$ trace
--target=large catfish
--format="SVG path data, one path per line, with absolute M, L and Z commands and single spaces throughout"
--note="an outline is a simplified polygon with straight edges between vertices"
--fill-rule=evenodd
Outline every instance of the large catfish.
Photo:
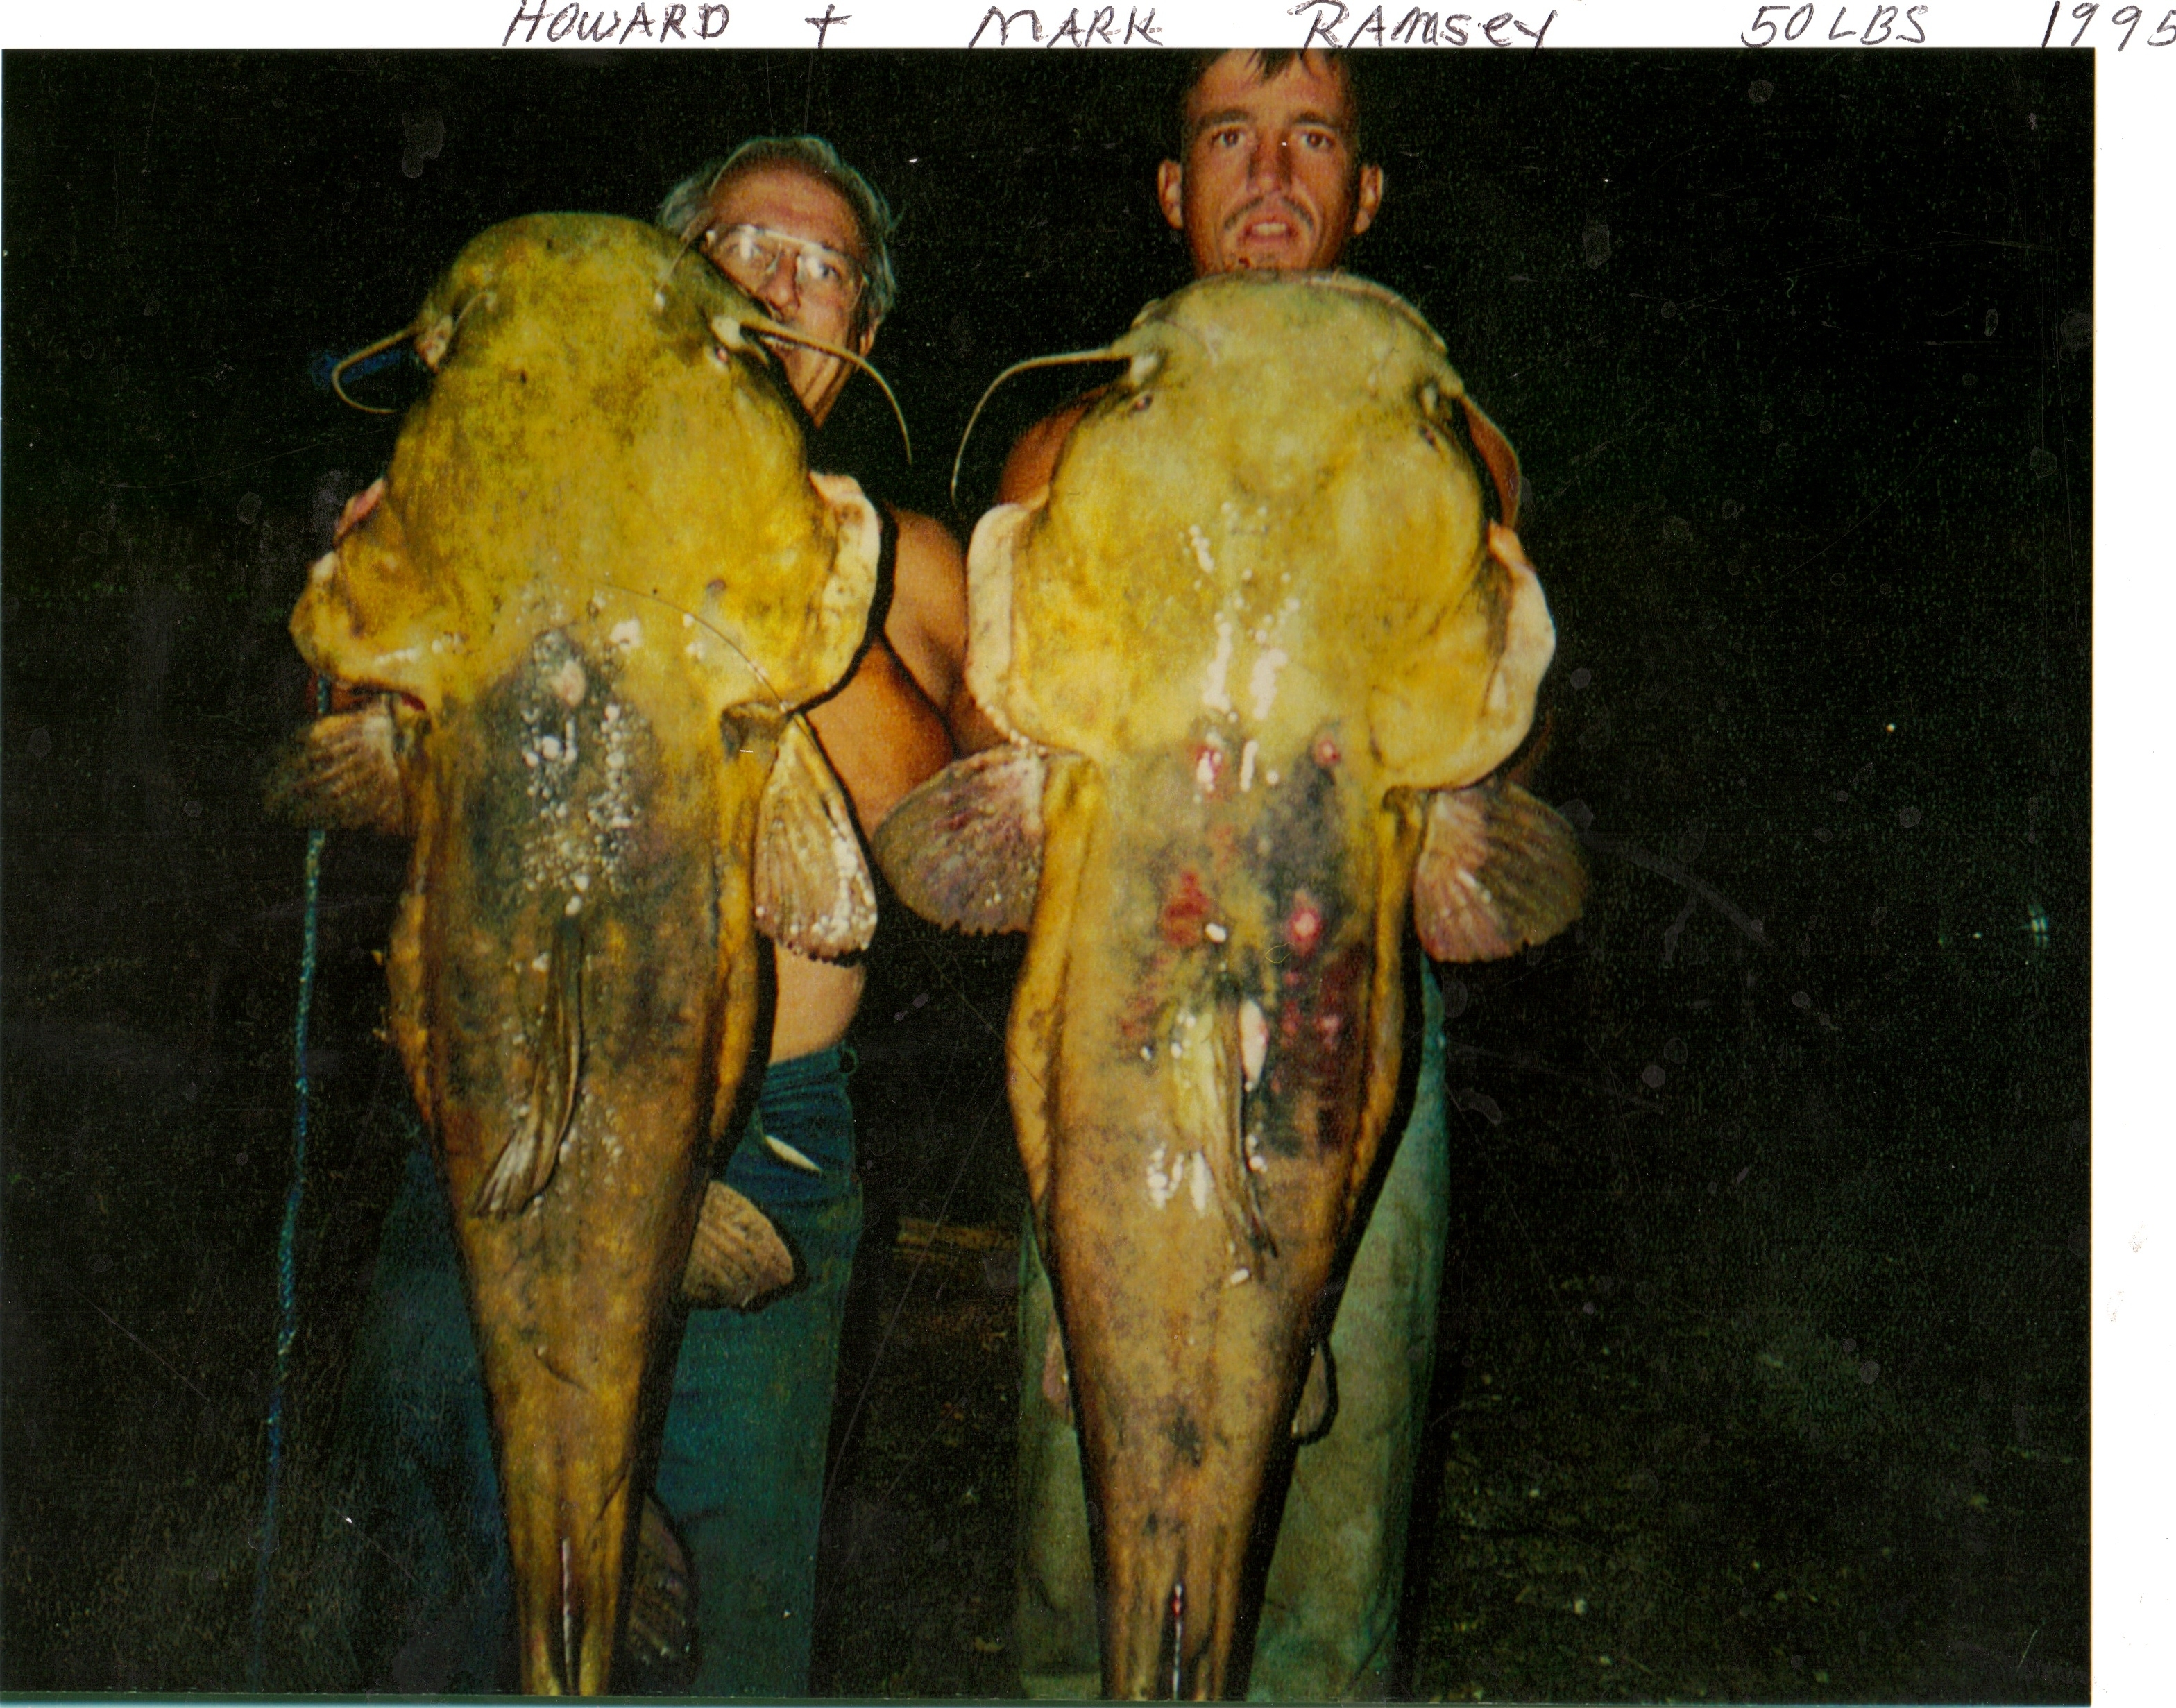
M 900 806 L 875 838 L 879 860 L 911 906 L 963 929 L 1029 932 L 1008 1031 L 1010 1101 L 1044 1255 L 1054 1280 L 1094 1519 L 1107 1693 L 1217 1696 L 1227 1689 L 1254 1515 L 1301 1398 L 1334 1279 L 1349 1259 L 1397 1097 L 1407 917 L 1438 959 L 1496 958 L 1548 937 L 1576 917 L 1585 888 L 1571 832 L 1548 808 L 1496 775 L 1526 736 L 1555 639 L 1541 588 L 1515 536 L 1517 466 L 1419 315 L 1386 291 L 1344 275 L 1208 279 L 1151 307 L 1102 356 L 1129 363 L 1070 432 L 1045 494 L 983 517 L 971 549 L 971 688 L 1014 743 L 955 764 Z M 1490 519 L 1466 438 L 1493 474 L 1500 519 Z
M 319 721 L 289 754 L 274 789 L 296 816 L 412 834 L 413 856 L 390 946 L 391 1030 L 430 1127 L 452 1208 L 491 1404 L 528 1692 L 606 1689 L 637 1491 L 639 1401 L 656 1337 L 688 1262 L 711 1152 L 734 1103 L 758 1023 L 758 929 L 807 954 L 837 955 L 867 944 L 874 904 L 846 802 L 797 709 L 843 680 L 864 639 L 878 568 L 880 519 L 853 481 L 810 473 L 790 396 L 751 331 L 770 324 L 710 266 L 656 230 L 622 220 L 544 215 L 494 227 L 465 248 L 406 332 L 436 377 L 403 426 L 388 474 L 334 551 L 313 566 L 290 627 L 313 670 L 378 697 L 361 710 Z

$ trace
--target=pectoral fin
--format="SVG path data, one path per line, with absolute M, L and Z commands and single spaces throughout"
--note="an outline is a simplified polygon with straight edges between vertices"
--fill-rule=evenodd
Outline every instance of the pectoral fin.
M 276 750 L 267 770 L 263 792 L 267 813 L 286 822 L 314 829 L 369 830 L 399 837 L 411 835 L 414 828 L 400 771 L 405 742 L 395 720 L 393 696 L 383 694 L 359 710 L 322 717 L 293 735 Z
M 1434 791 L 1429 798 L 1413 881 L 1413 918 L 1427 953 L 1440 961 L 1478 961 L 1503 959 L 1550 938 L 1579 917 L 1587 884 L 1574 831 L 1553 809 L 1515 784 L 1492 781 L 1459 790 Z
M 694 1308 L 727 1307 L 745 1312 L 758 1300 L 789 1285 L 795 1276 L 794 1259 L 773 1224 L 751 1200 L 723 1183 L 714 1179 L 708 1184 L 683 1282 L 683 1298 Z
M 877 829 L 872 842 L 877 861 L 904 903 L 934 922 L 972 934 L 1027 930 L 1032 917 L 1041 874 L 1044 829 L 1042 812 L 1047 759 L 1040 748 L 1010 744 L 975 754 L 936 774 L 900 802 Z
M 759 929 L 782 947 L 805 956 L 831 960 L 866 949 L 873 936 L 876 917 L 876 898 L 848 802 L 807 723 L 797 716 L 781 729 L 777 754 L 759 808 L 754 868 L 754 917 Z

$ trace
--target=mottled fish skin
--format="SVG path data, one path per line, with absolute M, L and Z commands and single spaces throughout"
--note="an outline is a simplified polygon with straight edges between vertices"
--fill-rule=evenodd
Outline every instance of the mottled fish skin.
M 685 1276 L 709 1161 L 753 1050 L 762 930 L 819 955 L 866 947 L 873 905 L 842 794 L 796 713 L 842 678 L 866 635 L 880 532 L 876 511 L 851 481 L 809 473 L 795 415 L 752 342 L 728 352 L 714 329 L 756 312 L 719 274 L 658 231 L 626 220 L 547 215 L 496 226 L 467 247 L 418 313 L 415 337 L 435 379 L 403 427 L 385 481 L 352 511 L 296 607 L 290 628 L 313 669 L 380 699 L 347 724 L 322 721 L 275 769 L 275 797 L 289 816 L 412 833 L 415 846 L 388 955 L 391 1030 L 432 1134 L 452 1208 L 492 1414 L 528 1693 L 607 1689 L 633 1526 L 643 1392 L 664 1378 L 650 1356 Z M 750 1295 L 781 1278 L 775 1232 L 750 1224 L 729 1290 Z
M 1233 1650 L 1256 1507 L 1292 1435 L 1324 1427 L 1330 1379 L 1301 1407 L 1400 1096 L 1408 919 L 1417 893 L 1431 949 L 1482 959 L 1545 938 L 1575 917 L 1584 889 L 1569 830 L 1529 796 L 1491 779 L 1526 737 L 1554 635 L 1539 583 L 1515 536 L 1517 463 L 1417 313 L 1380 288 L 1344 275 L 1225 275 L 1151 305 L 1110 351 L 1129 363 L 1068 438 L 1045 494 L 985 515 L 971 547 L 970 688 L 1015 746 L 940 773 L 879 827 L 876 854 L 909 905 L 966 930 L 1027 927 L 1029 944 L 1008 1027 L 1010 1103 L 1063 1329 L 1096 1535 L 1107 1694 L 1220 1696 L 1243 1675 Z

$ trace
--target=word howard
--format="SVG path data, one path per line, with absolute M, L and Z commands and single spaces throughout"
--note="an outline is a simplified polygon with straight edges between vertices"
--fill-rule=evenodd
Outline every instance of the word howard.
M 535 0 L 535 10 L 529 9 L 527 0 L 516 0 L 517 11 L 501 41 L 503 47 L 525 23 L 528 28 L 524 44 L 536 41 L 541 26 L 547 41 L 556 43 L 570 38 L 579 41 L 624 45 L 638 30 L 656 43 L 673 38 L 709 41 L 722 36 L 731 19 L 728 7 L 719 3 L 664 3 L 659 19 L 654 22 L 644 0 L 636 0 L 634 14 L 623 21 L 619 11 L 588 11 L 569 0 L 554 8 L 549 0 Z M 688 14 L 696 14 L 691 25 Z

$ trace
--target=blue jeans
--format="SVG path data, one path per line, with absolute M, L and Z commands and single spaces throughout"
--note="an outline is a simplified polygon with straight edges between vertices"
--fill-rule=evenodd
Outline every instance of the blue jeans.
M 699 1586 L 697 1694 L 805 1694 L 808 1684 L 818 1534 L 840 1330 L 862 1211 L 843 1049 L 835 1047 L 768 1068 L 754 1116 L 731 1147 L 721 1177 L 767 1213 L 796 1255 L 796 1286 L 753 1314 L 720 1308 L 687 1313 L 655 1485 L 692 1554 Z M 447 1203 L 427 1150 L 417 1148 L 388 1219 L 342 1404 L 335 1478 L 311 1598 L 298 1633 L 312 1658 L 308 1689 L 462 1694 L 519 1689 L 506 1538 L 484 1391 Z M 815 1175 L 781 1162 L 761 1140 L 767 1132 L 818 1164 Z
M 1250 1700 L 1379 1700 L 1387 1695 L 1404 1572 L 1406 1525 L 1433 1373 L 1437 1308 L 1447 1228 L 1449 1178 L 1444 1005 L 1433 968 L 1421 968 L 1423 1042 L 1413 1105 L 1360 1243 L 1330 1332 L 1338 1406 L 1328 1433 L 1298 1450 L 1264 1593 L 1249 1681 Z M 1041 1379 L 1053 1295 L 1031 1231 L 1023 1242 L 1020 1338 L 1023 1362 L 1019 1462 L 1021 1524 L 1016 1628 L 1025 1695 L 1080 1699 L 1101 1694 L 1101 1660 L 1092 1560 L 1078 1435 L 1042 1399 Z

